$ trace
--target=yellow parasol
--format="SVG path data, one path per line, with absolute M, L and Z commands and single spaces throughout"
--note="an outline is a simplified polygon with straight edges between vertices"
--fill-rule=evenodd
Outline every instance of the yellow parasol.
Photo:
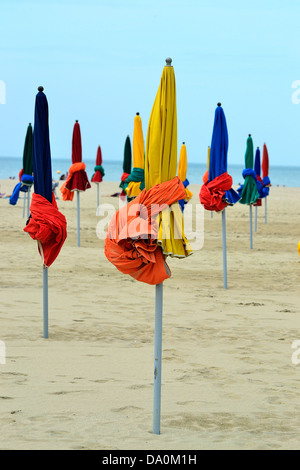
M 129 181 L 125 189 L 128 198 L 133 198 L 137 196 L 144 188 L 144 157 L 145 153 L 144 148 L 144 142 L 142 126 L 142 122 L 139 113 L 136 113 L 134 120 L 133 143 L 133 168 L 131 173 L 125 182 Z
M 176 97 L 176 89 L 174 69 L 171 65 L 171 59 L 166 59 L 167 65 L 164 67 L 160 83 L 152 109 L 149 120 L 146 143 L 145 172 L 145 189 L 148 190 L 157 184 L 171 180 L 176 176 L 177 166 L 177 120 Z M 183 232 L 183 223 L 182 214 L 179 204 L 175 203 L 170 207 L 171 211 L 167 208 L 158 215 L 159 234 L 157 243 L 162 247 L 163 254 L 181 258 L 192 254 L 192 249 Z
M 209 171 L 210 154 L 210 146 L 208 146 L 207 159 L 207 171 Z
M 173 67 L 171 65 L 172 60 L 168 58 L 162 74 L 159 88 L 157 92 L 150 116 L 147 133 L 145 163 L 145 186 L 146 192 L 156 185 L 168 182 L 176 178 L 177 164 L 177 121 L 175 76 Z M 178 257 L 185 257 L 193 252 L 183 232 L 183 218 L 179 203 L 176 202 L 169 207 L 160 212 L 156 220 L 158 228 L 157 244 L 161 246 L 163 254 Z M 162 332 L 163 290 L 163 283 L 156 284 L 155 315 L 154 362 L 154 385 L 153 408 L 153 434 L 160 434 L 161 383 Z
M 187 187 L 189 183 L 186 177 L 187 173 L 187 151 L 185 143 L 183 141 L 180 151 L 178 169 L 178 176 L 184 184 L 185 188 L 186 195 L 185 202 L 189 201 L 192 198 L 193 194 Z

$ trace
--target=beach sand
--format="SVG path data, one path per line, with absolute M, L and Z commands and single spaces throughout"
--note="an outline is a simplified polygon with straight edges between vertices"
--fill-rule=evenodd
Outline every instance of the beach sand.
M 299 390 L 300 368 L 292 359 L 294 341 L 300 340 L 300 259 L 296 246 L 300 238 L 300 188 L 272 187 L 268 201 L 268 223 L 264 224 L 264 206 L 258 209 L 258 231 L 254 235 L 253 251 L 249 249 L 249 208 L 240 204 L 226 210 L 227 234 L 228 290 L 223 289 L 222 240 L 221 214 L 204 213 L 204 247 L 185 260 L 167 259 L 173 275 L 164 284 L 161 427 L 161 435 L 152 434 L 155 287 L 137 282 L 117 270 L 104 256 L 104 241 L 97 237 L 96 186 L 81 194 L 81 246 L 77 248 L 76 197 L 72 202 L 56 201 L 68 222 L 68 237 L 58 258 L 49 269 L 49 339 L 43 339 L 42 286 L 42 266 L 36 243 L 24 232 L 23 201 L 11 207 L 6 199 L 0 198 L 1 227 L 0 292 L 0 339 L 6 346 L 6 364 L 0 364 L 1 389 L 0 396 L 0 449 L 200 450 L 205 449 L 299 449 L 300 394 Z M 118 206 L 118 198 L 108 197 L 119 190 L 117 182 L 100 184 L 100 202 Z M 0 191 L 10 193 L 17 181 L 1 180 Z M 191 204 L 197 204 L 200 185 L 190 185 L 194 195 Z

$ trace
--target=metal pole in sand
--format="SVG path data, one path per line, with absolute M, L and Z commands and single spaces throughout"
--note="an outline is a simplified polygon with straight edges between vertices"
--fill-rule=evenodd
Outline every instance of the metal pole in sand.
M 225 208 L 222 212 L 222 231 L 223 251 L 223 281 L 224 289 L 227 289 L 227 257 L 226 238 L 226 219 Z
M 153 407 L 153 434 L 160 434 L 160 426 L 161 404 L 161 374 L 162 340 L 162 325 L 163 303 L 163 283 L 156 285 L 155 313 L 155 329 L 154 352 L 154 384 Z
M 48 338 L 48 269 L 44 264 L 43 266 L 43 334 L 44 338 Z
M 28 190 L 27 201 L 27 218 L 29 218 L 30 214 L 30 193 L 31 189 L 29 186 Z
M 99 187 L 99 183 L 97 183 L 97 212 L 96 212 L 98 216 L 99 207 L 99 203 L 100 197 L 99 192 L 100 194 Z
M 265 197 L 265 224 L 267 224 L 267 197 Z
M 79 248 L 80 244 L 80 200 L 79 191 L 77 191 L 77 245 Z
M 255 206 L 255 234 L 257 231 L 257 206 Z
M 249 207 L 250 211 L 250 218 L 249 216 L 250 220 L 250 248 L 252 251 L 253 247 L 253 235 L 252 230 L 253 232 L 252 214 L 252 206 L 250 203 Z
M 25 212 L 26 202 L 27 196 L 25 192 L 22 194 L 24 194 L 23 201 L 23 219 L 25 216 Z

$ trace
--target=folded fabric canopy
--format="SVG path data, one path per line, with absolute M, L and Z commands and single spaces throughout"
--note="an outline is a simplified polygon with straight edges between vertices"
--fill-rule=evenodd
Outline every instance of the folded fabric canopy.
M 200 191 L 199 196 L 200 201 L 207 210 L 219 212 L 229 205 L 234 205 L 239 199 L 239 195 L 232 189 L 232 178 L 227 172 L 228 135 L 227 125 L 225 115 L 220 103 L 218 103 L 215 113 L 211 145 L 208 149 L 207 164 L 208 170 L 203 176 L 203 184 Z
M 178 170 L 178 176 L 181 180 L 182 181 L 185 188 L 186 195 L 184 199 L 179 200 L 179 204 L 182 212 L 183 212 L 185 204 L 192 198 L 193 194 L 187 187 L 189 183 L 188 179 L 186 178 L 187 172 L 187 152 L 185 142 L 183 142 L 181 148 L 179 157 Z
M 271 184 L 268 173 L 269 173 L 269 159 L 267 147 L 265 143 L 264 142 L 263 151 L 262 168 L 263 178 L 262 182 L 263 182 L 264 187 L 269 188 L 271 185 Z M 268 193 L 267 196 L 269 194 L 269 190 L 268 188 Z
M 43 261 L 43 263 L 47 268 L 54 262 L 60 251 L 67 236 L 67 225 L 65 216 L 61 213 L 58 210 L 54 194 L 52 194 L 52 203 L 39 194 L 33 193 L 30 209 L 31 213 L 30 217 L 24 231 L 28 233 L 32 239 L 37 240 L 38 244 L 38 249 Z
M 19 198 L 20 192 L 20 191 L 24 192 L 28 192 L 28 190 L 32 185 L 34 181 L 34 180 L 33 176 L 25 174 L 24 173 L 21 177 L 21 181 L 16 185 L 11 196 L 9 200 L 9 204 L 14 205 L 16 205 Z
M 121 197 L 126 197 L 125 187 L 127 186 L 126 181 L 126 180 L 129 176 L 131 172 L 131 161 L 132 157 L 131 148 L 131 144 L 129 134 L 126 138 L 124 147 L 123 168 L 123 172 L 121 177 L 121 181 L 119 186 L 122 190 L 121 193 Z
M 132 201 L 115 213 L 108 227 L 105 243 L 105 254 L 108 260 L 120 271 L 131 276 L 136 280 L 150 284 L 159 284 L 171 276 L 171 272 L 166 262 L 161 249 L 157 242 L 159 230 L 158 225 L 159 221 L 157 216 L 170 206 L 185 196 L 185 189 L 179 178 L 175 177 L 175 179 L 156 185 L 147 191 L 145 189 Z
M 242 175 L 245 180 L 244 184 L 240 186 L 237 190 L 241 198 L 239 202 L 242 204 L 255 204 L 259 198 L 259 193 L 257 187 L 257 180 L 255 171 L 253 169 L 254 160 L 253 147 L 253 141 L 250 133 L 247 139 L 245 158 L 245 164 L 246 168 L 243 171 Z
M 137 196 L 145 188 L 144 175 L 144 142 L 142 126 L 142 122 L 139 113 L 136 113 L 134 120 L 133 143 L 133 168 L 130 174 L 125 181 L 124 189 L 127 195 L 127 200 L 129 201 L 133 198 Z
M 69 175 L 67 179 L 60 190 L 61 190 L 64 200 L 73 200 L 73 193 L 71 197 L 70 192 L 79 191 L 84 191 L 87 189 L 91 188 L 85 169 L 85 165 L 82 161 L 82 151 L 81 136 L 80 125 L 76 119 L 73 130 L 72 141 L 72 164 L 69 170 Z
M 36 96 L 34 129 L 33 138 L 33 161 L 34 183 L 34 190 L 30 207 L 31 214 L 24 229 L 32 238 L 37 241 L 38 249 L 45 267 L 49 267 L 54 261 L 58 255 L 67 236 L 67 225 L 66 218 L 58 210 L 54 194 L 52 191 L 52 176 L 51 155 L 49 135 L 48 112 L 48 104 L 46 96 L 43 92 L 43 87 L 39 87 L 39 92 Z
M 60 191 L 61 191 L 63 200 L 68 200 L 72 201 L 74 196 L 74 191 L 76 190 L 70 190 L 69 188 L 72 183 L 72 180 L 75 174 L 78 178 L 81 172 L 85 172 L 86 165 L 82 162 L 77 162 L 79 163 L 73 163 L 69 169 L 69 173 L 67 179 L 63 185 L 61 186 Z
M 148 190 L 154 186 L 174 179 L 177 169 L 177 117 L 176 94 L 176 86 L 174 69 L 170 64 L 164 67 L 159 86 L 151 112 L 148 125 L 145 155 L 145 189 Z M 159 214 L 159 231 L 157 243 L 161 246 L 164 255 L 168 255 L 173 257 L 184 258 L 192 254 L 193 250 L 182 230 L 182 237 L 175 237 L 172 228 L 182 224 L 182 213 L 179 205 L 176 201 L 169 217 L 169 211 L 164 211 Z M 165 235 L 168 231 L 169 224 L 171 227 L 169 237 Z M 186 191 L 182 199 L 186 196 Z
M 102 182 L 103 178 L 105 174 L 104 170 L 102 166 L 102 156 L 101 147 L 99 146 L 98 145 L 96 159 L 96 164 L 94 168 L 94 173 L 92 176 L 91 181 L 94 183 L 98 183 Z

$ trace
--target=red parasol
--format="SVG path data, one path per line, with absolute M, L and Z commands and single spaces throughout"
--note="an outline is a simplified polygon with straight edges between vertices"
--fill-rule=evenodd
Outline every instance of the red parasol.
M 102 147 L 98 146 L 96 160 L 95 172 L 92 177 L 91 181 L 95 183 L 99 183 L 102 182 L 103 178 L 103 176 L 100 169 L 97 168 L 102 167 L 102 155 L 101 148 Z
M 69 170 L 69 175 L 65 183 L 62 187 L 61 190 L 64 200 L 73 200 L 73 191 L 84 191 L 89 188 L 91 188 L 85 169 L 85 165 L 82 161 L 82 148 L 80 126 L 77 120 L 74 125 L 73 131 L 72 142 L 72 164 Z
M 264 142 L 263 149 L 262 167 L 262 170 L 263 178 L 268 177 L 269 169 L 269 159 L 267 147 L 265 143 Z

